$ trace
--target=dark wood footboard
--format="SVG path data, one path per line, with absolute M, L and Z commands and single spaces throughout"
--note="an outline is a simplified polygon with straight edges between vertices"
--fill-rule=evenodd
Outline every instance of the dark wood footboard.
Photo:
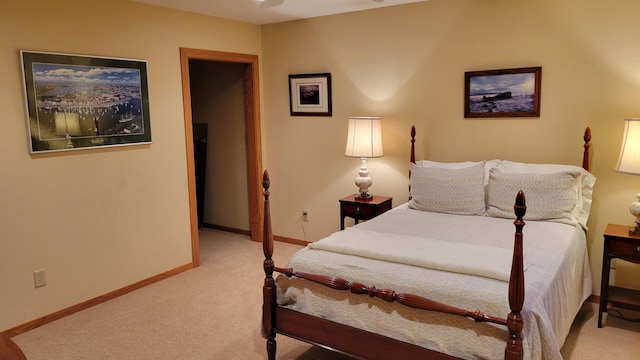
M 453 357 L 396 340 L 386 343 L 395 346 L 387 352 L 378 348 L 381 336 L 329 321 L 279 307 L 277 303 L 273 273 L 278 272 L 290 277 L 295 276 L 338 290 L 375 297 L 391 302 L 395 301 L 405 306 L 466 317 L 478 322 L 489 322 L 507 326 L 509 333 L 505 350 L 505 359 L 510 360 L 522 359 L 523 353 L 521 332 L 523 327 L 523 320 L 520 312 L 524 302 L 524 272 L 522 242 L 522 230 L 525 224 L 523 219 L 526 209 L 524 193 L 520 191 L 517 195 L 514 208 L 517 219 L 514 223 L 516 227 L 509 291 L 509 303 L 511 311 L 506 319 L 489 315 L 479 310 L 471 311 L 443 304 L 418 295 L 397 292 L 391 289 L 380 289 L 357 282 L 351 282 L 339 277 L 298 272 L 293 269 L 276 267 L 272 259 L 273 251 L 273 239 L 270 218 L 269 192 L 270 182 L 268 171 L 263 173 L 264 203 L 264 230 L 263 243 L 265 280 L 263 288 L 263 308 L 262 331 L 267 341 L 267 351 L 271 360 L 275 360 L 276 344 L 275 337 L 278 332 L 295 338 L 326 347 L 351 355 L 367 359 L 388 358 L 391 353 L 395 359 L 401 353 L 410 358 L 449 359 Z M 376 342 L 364 340 L 359 346 L 352 341 L 355 333 L 369 340 L 376 338 Z M 337 336 L 338 331 L 345 336 Z

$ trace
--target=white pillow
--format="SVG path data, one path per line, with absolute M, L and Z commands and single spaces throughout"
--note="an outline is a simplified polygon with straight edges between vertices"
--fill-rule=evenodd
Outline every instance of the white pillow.
M 439 162 L 428 160 L 420 160 L 415 163 L 419 166 L 440 168 L 449 169 L 459 169 L 474 166 L 479 164 L 484 163 L 485 167 L 485 173 L 484 179 L 485 185 L 488 184 L 489 178 L 489 171 L 493 168 L 497 166 L 500 161 L 501 160 L 496 159 L 492 160 L 476 162 L 469 161 L 463 162 L 451 162 L 447 163 L 443 162 Z
M 596 179 L 591 173 L 578 166 L 573 165 L 555 164 L 537 164 L 514 162 L 502 160 L 495 166 L 503 172 L 518 173 L 546 174 L 562 172 L 580 172 L 578 185 L 579 201 L 579 206 L 576 218 L 579 224 L 586 230 L 592 202 L 592 194 Z
M 449 169 L 459 169 L 469 167 L 483 163 L 484 162 L 474 162 L 470 161 L 460 162 L 439 162 L 428 160 L 420 160 L 416 162 L 416 166 L 431 167 Z
M 424 166 L 410 164 L 411 176 L 411 199 L 408 204 L 409 208 L 426 211 L 463 215 L 481 215 L 485 213 L 484 166 L 484 161 L 475 165 L 459 168 L 447 168 Z
M 574 165 L 556 164 L 541 164 L 527 163 L 515 162 L 504 160 L 500 160 L 496 167 L 504 172 L 519 173 L 538 173 L 545 174 L 569 171 L 567 172 L 576 171 L 591 175 L 590 173 L 579 166 Z
M 514 207 L 515 198 L 519 190 L 523 190 L 525 195 L 527 208 L 524 220 L 539 220 L 554 221 L 574 225 L 578 223 L 578 217 L 581 207 L 579 184 L 581 175 L 580 171 L 568 171 L 548 173 L 526 173 L 504 172 L 498 167 L 491 171 L 487 198 L 488 204 L 487 215 L 494 217 L 509 218 L 515 218 Z

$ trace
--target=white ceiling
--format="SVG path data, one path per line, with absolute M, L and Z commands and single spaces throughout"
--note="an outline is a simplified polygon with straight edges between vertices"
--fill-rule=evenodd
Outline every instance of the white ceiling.
M 260 8 L 261 0 L 133 0 L 131 1 L 208 15 L 251 23 L 260 25 L 321 16 L 364 10 L 424 1 L 429 0 L 383 0 L 379 2 L 374 0 L 285 0 L 282 5 L 265 8 Z

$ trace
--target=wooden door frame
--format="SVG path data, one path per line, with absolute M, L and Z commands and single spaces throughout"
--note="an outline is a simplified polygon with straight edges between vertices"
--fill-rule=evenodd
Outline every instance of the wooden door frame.
M 190 221 L 193 267 L 197 267 L 200 263 L 196 192 L 195 185 L 195 168 L 193 152 L 194 146 L 192 136 L 192 117 L 191 96 L 189 72 L 189 60 L 194 59 L 202 60 L 245 64 L 244 82 L 245 92 L 245 108 L 248 192 L 251 240 L 260 242 L 262 234 L 260 230 L 263 217 L 261 177 L 262 165 L 259 82 L 258 59 L 257 55 L 242 54 L 185 48 L 180 48 L 180 52 L 184 114 L 187 171 L 190 217 Z

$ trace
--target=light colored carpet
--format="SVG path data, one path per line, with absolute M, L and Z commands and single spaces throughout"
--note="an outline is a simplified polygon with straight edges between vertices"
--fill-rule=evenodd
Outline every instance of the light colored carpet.
M 237 359 L 241 360 L 266 359 L 266 347 L 260 331 L 263 274 L 261 244 L 252 242 L 245 236 L 205 228 L 200 234 L 201 266 L 43 326 L 13 338 L 30 360 L 146 359 L 161 360 Z M 577 317 L 569 337 L 562 350 L 565 359 L 583 360 L 594 359 L 636 359 L 640 346 L 640 323 L 629 322 L 610 316 L 606 318 L 606 327 L 597 329 L 597 304 L 586 303 Z M 345 360 L 350 358 L 283 336 L 277 336 L 278 360 Z M 283 267 L 287 260 L 300 246 L 276 242 L 274 256 L 275 263 Z

